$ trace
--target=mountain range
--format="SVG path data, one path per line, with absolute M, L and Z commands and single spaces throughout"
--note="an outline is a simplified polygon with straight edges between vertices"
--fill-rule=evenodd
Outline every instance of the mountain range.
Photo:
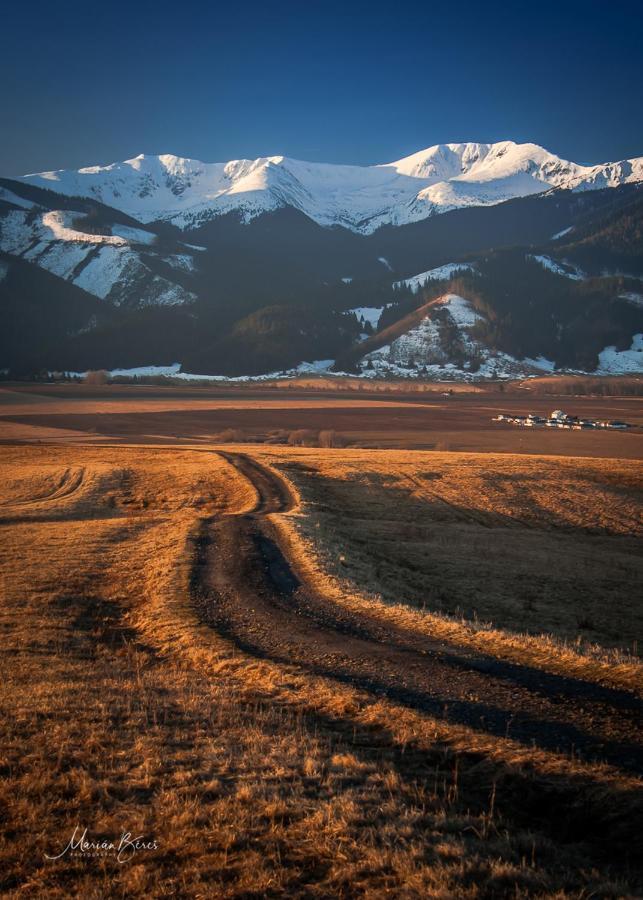
M 512 198 L 541 193 L 551 188 L 585 190 L 611 187 L 643 181 L 643 157 L 586 167 L 562 159 L 535 144 L 506 141 L 491 144 L 465 143 L 437 145 L 391 163 L 366 167 L 305 162 L 280 156 L 208 164 L 171 155 L 150 156 L 140 155 L 124 162 L 69 171 L 61 170 L 25 176 L 25 182 L 70 196 L 90 197 L 147 223 L 155 221 L 168 222 L 183 230 L 195 229 L 217 216 L 237 211 L 246 222 L 260 214 L 291 206 L 322 226 L 341 226 L 366 235 L 385 225 L 405 225 L 454 208 L 494 204 Z
M 643 192 L 643 157 L 588 167 L 565 161 L 535 144 L 442 144 L 389 164 L 364 167 L 300 162 L 282 156 L 208 164 L 171 156 L 140 156 L 122 163 L 0 180 L 0 368 L 15 376 L 42 371 L 157 366 L 201 374 L 243 376 L 307 366 L 343 369 L 367 376 L 488 377 L 558 369 L 596 372 L 643 371 Z

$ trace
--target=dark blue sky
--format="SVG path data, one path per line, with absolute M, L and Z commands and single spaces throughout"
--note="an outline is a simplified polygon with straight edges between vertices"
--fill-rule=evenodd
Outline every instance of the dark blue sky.
M 643 5 L 639 2 L 478 3 L 456 2 L 321 3 L 313 2 L 194 2 L 154 3 L 26 2 L 9 2 L 0 24 L 0 175 L 117 161 L 141 153 L 173 153 L 209 161 L 277 154 L 312 160 L 363 164 L 393 160 L 435 143 L 457 141 L 530 140 L 583 164 L 643 154 Z

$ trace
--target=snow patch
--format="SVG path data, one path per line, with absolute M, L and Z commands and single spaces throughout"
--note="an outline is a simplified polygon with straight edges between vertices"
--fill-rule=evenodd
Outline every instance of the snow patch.
M 186 272 L 193 272 L 196 268 L 192 256 L 187 254 L 175 254 L 164 257 L 164 261 L 168 263 L 172 268 Z
M 241 376 L 233 377 L 222 375 L 210 375 L 182 372 L 180 362 L 167 366 L 152 365 L 129 368 L 117 368 L 108 371 L 108 377 L 166 377 L 186 381 L 238 382 L 257 381 L 272 379 L 279 377 L 291 377 L 303 374 L 315 374 L 326 373 L 335 362 L 331 358 L 309 362 L 303 362 L 291 369 L 252 376 Z M 88 372 L 69 372 L 72 377 L 85 377 Z
M 609 346 L 599 353 L 599 364 L 596 370 L 597 374 L 643 374 L 643 334 L 637 333 L 633 337 L 630 350 L 618 351 L 615 346 Z
M 334 359 L 325 359 L 309 362 L 301 362 L 293 371 L 299 374 L 303 374 L 326 373 L 334 364 Z
M 601 277 L 621 277 L 640 282 L 643 281 L 643 276 L 639 274 L 634 274 L 618 269 L 611 269 L 603 268 L 601 271 Z
M 488 378 L 504 378 L 523 377 L 554 370 L 554 363 L 544 358 L 519 360 L 505 353 L 491 351 L 472 336 L 472 328 L 483 318 L 466 299 L 454 294 L 447 294 L 440 303 L 433 307 L 420 323 L 388 344 L 366 355 L 360 364 L 362 373 L 365 377 L 383 376 L 414 377 L 428 377 L 438 380 L 462 380 L 469 381 Z M 445 345 L 443 326 L 438 311 L 447 312 L 450 322 L 458 328 L 457 365 L 453 360 L 453 339 L 451 335 Z
M 464 329 L 470 328 L 483 318 L 480 314 L 475 311 L 469 301 L 455 294 L 447 294 L 443 303 L 443 307 L 447 309 L 451 318 L 459 328 Z
M 119 224 L 116 224 L 111 227 L 112 235 L 122 238 L 129 243 L 137 243 L 147 245 L 153 245 L 157 238 L 155 234 L 144 230 Z
M 88 262 L 74 281 L 77 286 L 103 299 L 107 298 L 116 284 L 125 284 L 134 278 L 138 264 L 138 260 L 135 254 L 128 250 L 123 251 L 120 247 L 106 246 L 100 249 L 98 254 Z
M 573 230 L 573 226 L 569 226 L 551 236 L 551 240 L 557 240 L 571 232 Z
M 74 271 L 86 259 L 92 248 L 79 243 L 59 242 L 53 242 L 49 243 L 41 242 L 24 254 L 23 258 L 34 262 L 39 266 L 54 274 L 67 280 L 72 280 Z
M 169 366 L 145 366 L 132 368 L 128 369 L 124 368 L 118 368 L 110 371 L 109 375 L 113 377 L 138 377 L 161 376 L 176 376 L 180 371 L 181 363 L 175 363 Z
M 78 230 L 74 223 L 81 218 L 78 213 L 66 211 L 50 211 L 42 215 L 42 227 L 45 231 L 45 240 L 76 241 L 93 244 L 106 244 L 116 246 L 125 246 L 129 243 L 124 237 L 89 233 Z
M 459 272 L 474 271 L 475 267 L 471 264 L 463 263 L 448 263 L 403 280 L 399 281 L 393 283 L 393 289 L 407 287 L 417 293 L 428 281 L 437 280 L 447 280 L 453 277 Z
M 174 305 L 194 302 L 195 295 L 169 280 L 153 274 L 138 250 L 133 249 L 136 243 L 150 243 L 147 239 L 155 237 L 142 230 L 118 226 L 126 235 L 97 235 L 80 231 L 75 225 L 77 214 L 69 211 L 49 211 L 36 216 L 23 211 L 12 210 L 0 217 L 0 250 L 19 256 L 97 296 L 118 305 L 127 302 L 137 306 L 156 305 Z M 186 254 L 168 258 L 169 264 L 188 272 L 192 267 L 192 258 Z
M 370 324 L 375 329 L 376 329 L 383 311 L 387 306 L 382 306 L 380 307 L 359 307 L 348 310 L 347 313 L 353 313 L 359 321 L 363 321 Z
M 561 263 L 545 255 L 530 255 L 527 257 L 537 262 L 542 266 L 555 274 L 569 278 L 573 280 L 583 280 L 585 276 L 579 269 L 566 262 Z
M 31 209 L 36 205 L 31 201 L 27 200 L 19 196 L 10 190 L 0 187 L 0 200 L 1 200 L 24 209 Z
M 11 210 L 0 219 L 0 249 L 12 255 L 21 255 L 33 244 L 35 238 L 33 232 L 26 223 L 27 219 L 27 213 L 20 211 Z
M 625 300 L 637 306 L 643 306 L 643 294 L 634 292 L 627 292 L 619 295 L 619 299 Z
M 393 269 L 389 261 L 384 257 L 378 257 L 378 261 L 384 265 L 389 271 L 393 271 Z
M 547 372 L 553 373 L 556 367 L 555 362 L 539 355 L 537 358 L 524 358 L 523 361 L 525 365 Z

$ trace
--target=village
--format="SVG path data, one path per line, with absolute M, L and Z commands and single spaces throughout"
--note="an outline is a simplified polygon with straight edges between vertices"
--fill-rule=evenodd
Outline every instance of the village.
M 581 419 L 577 416 L 570 415 L 559 409 L 553 411 L 548 418 L 532 414 L 522 415 L 500 414 L 492 418 L 492 422 L 500 422 L 525 427 L 546 427 L 572 430 L 593 429 L 625 430 L 633 426 L 628 423 L 617 420 L 605 420 Z

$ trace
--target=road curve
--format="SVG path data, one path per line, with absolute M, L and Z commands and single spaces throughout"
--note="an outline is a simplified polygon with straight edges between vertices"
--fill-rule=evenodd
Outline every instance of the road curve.
M 203 523 L 193 574 L 193 590 L 200 616 L 248 655 L 298 667 L 303 671 L 349 684 L 410 708 L 499 737 L 507 737 L 524 744 L 573 755 L 587 761 L 602 761 L 632 773 L 643 773 L 643 745 L 637 739 L 641 702 L 630 693 L 504 661 L 440 639 L 426 637 L 396 626 L 376 613 L 358 614 L 324 597 L 302 579 L 284 553 L 268 514 L 290 511 L 296 502 L 286 480 L 245 454 L 225 452 L 220 454 L 254 485 L 258 499 L 252 513 L 216 517 Z

